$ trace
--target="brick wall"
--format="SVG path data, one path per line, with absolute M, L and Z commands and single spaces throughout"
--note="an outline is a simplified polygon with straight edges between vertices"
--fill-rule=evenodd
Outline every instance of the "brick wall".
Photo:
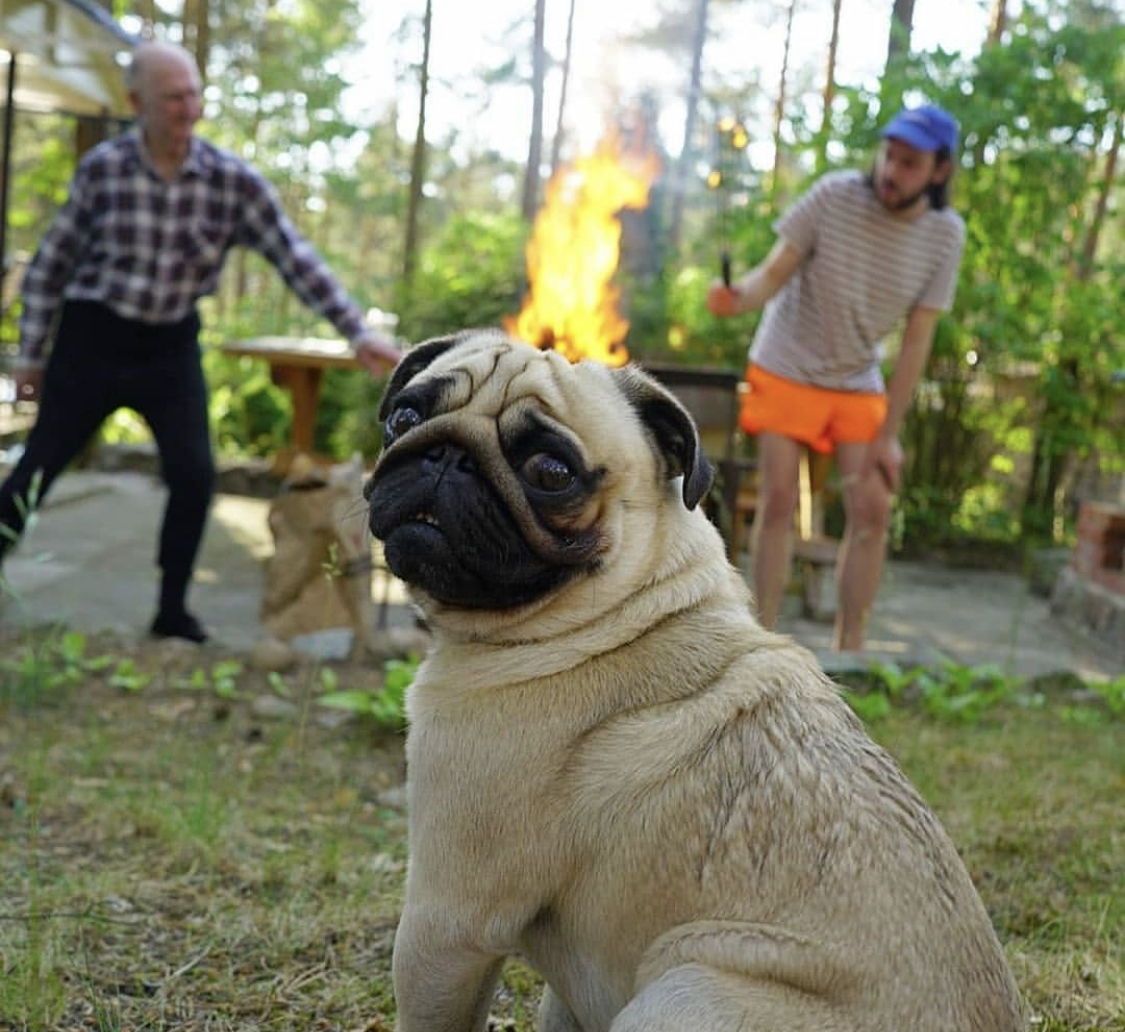
M 1076 544 L 1070 564 L 1079 575 L 1120 595 L 1125 595 L 1125 507 L 1099 502 L 1083 502 L 1079 511 Z

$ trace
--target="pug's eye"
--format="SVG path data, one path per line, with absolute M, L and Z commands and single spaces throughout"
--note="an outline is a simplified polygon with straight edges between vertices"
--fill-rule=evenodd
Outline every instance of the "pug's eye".
M 384 427 L 384 436 L 385 444 L 389 444 L 410 430 L 423 422 L 423 417 L 417 409 L 409 406 L 401 406 L 393 411 L 386 421 Z
M 566 490 L 575 482 L 575 476 L 568 464 L 556 456 L 546 453 L 539 453 L 528 459 L 521 468 L 522 475 L 528 484 L 541 491 L 557 493 Z

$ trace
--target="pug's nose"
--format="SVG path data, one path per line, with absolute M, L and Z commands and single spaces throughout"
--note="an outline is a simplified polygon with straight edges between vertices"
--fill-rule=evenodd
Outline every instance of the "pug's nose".
M 437 470 L 446 471 L 453 470 L 461 473 L 472 474 L 477 473 L 477 465 L 471 455 L 463 448 L 447 444 L 439 444 L 430 449 L 425 453 L 424 462 Z

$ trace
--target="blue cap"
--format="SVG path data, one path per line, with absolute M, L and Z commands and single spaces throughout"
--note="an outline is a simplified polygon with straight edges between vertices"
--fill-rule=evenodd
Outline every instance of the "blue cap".
M 956 150 L 958 138 L 958 123 L 948 112 L 934 105 L 927 105 L 912 109 L 902 109 L 881 132 L 882 138 L 890 137 L 901 140 L 920 150 L 931 151 L 947 148 L 951 154 Z

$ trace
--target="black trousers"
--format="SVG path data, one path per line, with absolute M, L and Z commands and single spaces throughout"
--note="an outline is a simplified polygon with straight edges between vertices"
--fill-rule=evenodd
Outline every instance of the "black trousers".
M 160 602 L 161 608 L 182 608 L 206 522 L 215 476 L 208 422 L 207 395 L 198 340 L 199 320 L 195 313 L 174 324 L 153 325 L 122 318 L 102 304 L 72 300 L 64 305 L 53 349 L 45 371 L 37 418 L 18 464 L 0 488 L 0 522 L 19 534 L 24 530 L 24 516 L 18 503 L 41 502 L 56 477 L 67 467 L 106 418 L 121 406 L 134 409 L 148 422 L 154 436 L 169 493 L 160 532 L 157 562 L 163 573 Z M 0 533 L 0 559 L 13 542 Z M 36 473 L 39 477 L 37 500 L 31 497 Z

